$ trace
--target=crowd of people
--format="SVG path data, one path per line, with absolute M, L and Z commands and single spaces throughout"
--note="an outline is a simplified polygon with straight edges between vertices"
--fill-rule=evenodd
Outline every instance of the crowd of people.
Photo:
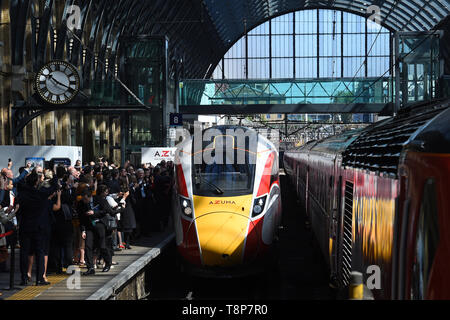
M 61 273 L 72 264 L 87 268 L 82 274 L 86 276 L 95 274 L 97 268 L 107 273 L 117 262 L 113 261 L 114 252 L 130 249 L 133 242 L 144 236 L 150 236 L 153 232 L 162 231 L 168 227 L 173 183 L 174 165 L 172 161 L 163 161 L 154 167 L 149 164 L 141 165 L 138 169 L 128 161 L 121 168 L 104 158 L 99 158 L 97 162 L 86 163 L 83 167 L 79 159 L 74 166 L 54 165 L 50 164 L 49 168 L 31 167 L 31 163 L 19 169 L 18 175 L 14 178 L 11 161 L 7 167 L 1 170 L 0 185 L 0 271 L 8 271 L 8 247 L 13 248 L 20 245 L 20 260 L 21 286 L 30 284 L 34 263 L 36 271 L 36 285 L 50 285 L 47 276 L 51 273 Z

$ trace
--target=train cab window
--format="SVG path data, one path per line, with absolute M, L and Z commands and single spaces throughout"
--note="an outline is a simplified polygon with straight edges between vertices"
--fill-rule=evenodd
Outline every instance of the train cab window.
M 245 148 L 239 148 L 235 141 L 238 138 L 228 135 L 220 135 L 211 138 L 215 140 L 214 150 L 208 149 L 208 142 L 203 141 L 203 146 L 201 164 L 196 164 L 193 157 L 194 164 L 192 168 L 193 193 L 196 195 L 212 197 L 223 196 L 235 196 L 252 194 L 254 182 L 256 163 L 256 145 L 250 144 L 250 138 L 245 140 Z M 227 138 L 230 140 L 228 144 L 226 142 Z
M 435 183 L 434 179 L 429 179 L 426 183 L 421 204 L 416 235 L 416 242 L 412 272 L 411 291 L 411 299 L 425 299 L 428 282 L 430 273 L 439 241 L 439 232 L 438 215 Z
M 228 197 L 231 193 L 234 195 L 244 195 L 252 193 L 253 182 L 254 178 L 255 164 L 223 164 L 213 163 L 209 164 L 195 165 L 195 168 L 193 177 L 194 185 L 194 194 L 205 196 L 216 196 L 221 195 L 225 192 Z

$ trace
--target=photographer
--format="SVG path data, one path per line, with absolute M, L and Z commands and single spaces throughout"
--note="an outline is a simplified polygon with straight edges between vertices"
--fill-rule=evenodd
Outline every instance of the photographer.
M 53 211 L 54 221 L 54 226 L 52 234 L 51 253 L 51 259 L 50 264 L 56 273 L 62 273 L 62 268 L 66 268 L 72 264 L 73 252 L 73 224 L 72 226 L 73 211 L 72 206 L 75 199 L 75 193 L 70 180 L 66 175 L 61 182 L 62 182 L 60 201 L 60 206 L 54 208 L 58 210 Z M 64 256 L 64 262 L 61 255 L 61 254 L 62 252 Z
M 95 203 L 99 202 L 95 207 L 91 204 L 92 196 L 92 192 L 87 189 L 83 190 L 81 194 L 81 199 L 77 204 L 77 211 L 79 215 L 82 234 L 83 239 L 85 239 L 85 258 L 88 270 L 82 274 L 85 275 L 91 275 L 95 274 L 93 257 L 94 243 L 100 249 L 100 253 L 105 261 L 105 267 L 103 268 L 103 272 L 109 272 L 112 262 L 112 246 L 111 231 L 107 229 L 108 221 L 107 213 L 113 217 L 121 211 L 115 210 L 110 207 L 106 199 L 108 192 L 107 186 L 101 185 L 97 192 L 98 196 L 95 197 Z
M 105 267 L 103 268 L 103 272 L 109 271 L 112 264 L 112 257 L 113 253 L 112 246 L 112 233 L 114 229 L 117 229 L 117 224 L 114 226 L 110 220 L 116 219 L 116 214 L 122 214 L 125 212 L 125 208 L 121 205 L 114 208 L 111 206 L 107 199 L 109 192 L 109 188 L 105 185 L 99 185 L 98 188 L 96 199 L 99 206 L 99 210 L 103 212 L 104 215 L 101 221 L 105 228 L 105 242 L 106 250 L 101 252 L 103 258 L 105 262 Z M 126 201 L 129 193 L 125 193 L 122 200 Z

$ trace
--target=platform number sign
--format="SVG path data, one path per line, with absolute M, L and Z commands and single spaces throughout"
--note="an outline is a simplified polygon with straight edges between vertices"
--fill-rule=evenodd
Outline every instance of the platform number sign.
M 182 114 L 178 113 L 171 113 L 170 116 L 170 125 L 175 126 L 182 126 L 183 121 L 182 116 Z

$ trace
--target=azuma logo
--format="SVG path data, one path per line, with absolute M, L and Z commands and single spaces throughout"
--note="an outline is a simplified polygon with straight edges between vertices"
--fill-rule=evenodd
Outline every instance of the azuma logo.
M 160 152 L 158 151 L 155 152 L 154 157 L 169 157 L 174 155 L 169 151 L 171 150 L 164 150 Z
M 226 204 L 236 204 L 236 202 L 235 201 L 227 200 L 216 200 L 214 201 L 210 201 L 210 205 Z

